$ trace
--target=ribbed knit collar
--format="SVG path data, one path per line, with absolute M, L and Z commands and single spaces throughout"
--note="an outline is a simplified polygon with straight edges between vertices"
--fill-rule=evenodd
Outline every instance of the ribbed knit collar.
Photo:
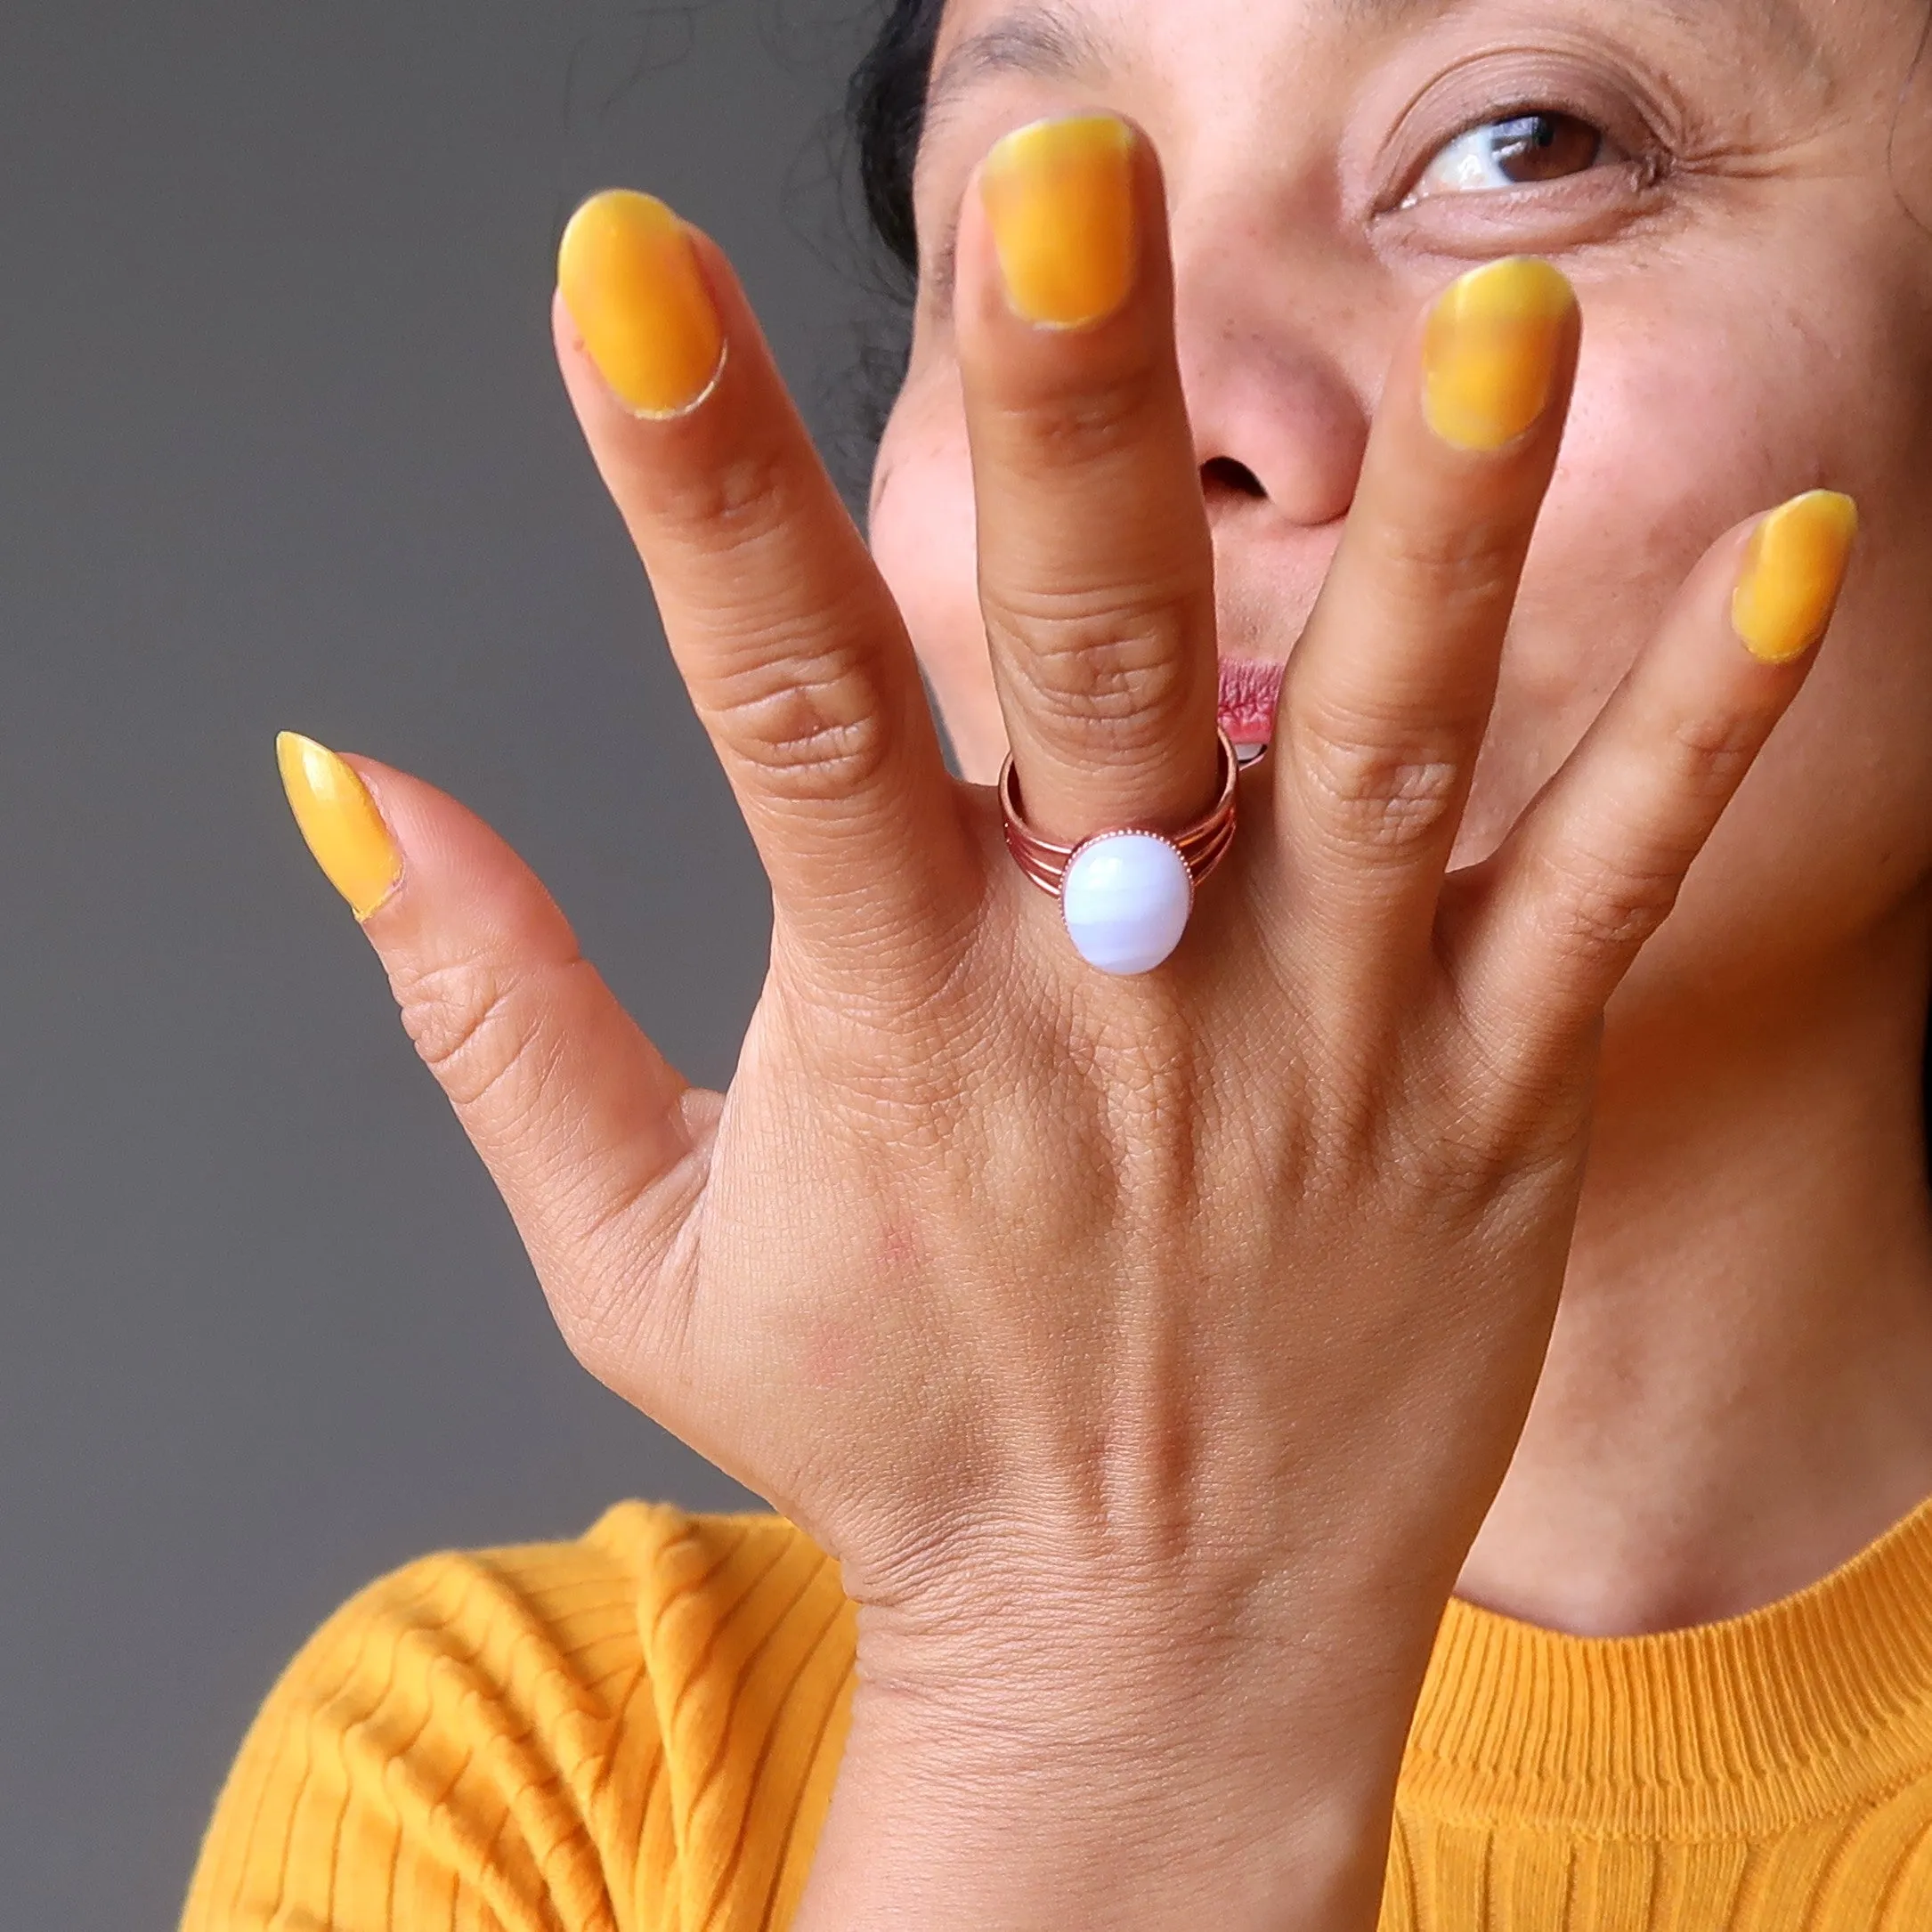
M 1763 1834 L 1870 1798 L 1932 1768 L 1932 1498 L 1846 1563 L 1807 1589 L 1737 1619 L 1645 1636 L 1609 1639 L 1567 1636 L 1452 1599 L 1444 1618 L 1413 1725 L 1403 1778 L 1403 1798 L 1441 1816 L 1493 1821 L 1498 1814 L 1579 1831 L 1668 1837 Z

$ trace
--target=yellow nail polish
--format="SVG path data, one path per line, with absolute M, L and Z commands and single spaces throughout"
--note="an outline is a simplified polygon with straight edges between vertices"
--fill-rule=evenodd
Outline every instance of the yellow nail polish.
M 1763 516 L 1752 534 L 1732 598 L 1732 621 L 1737 635 L 1754 656 L 1769 662 L 1787 662 L 1809 650 L 1825 632 L 1840 588 L 1858 522 L 1856 505 L 1849 495 L 1816 489 L 1796 497 Z
M 287 797 L 300 832 L 324 874 L 347 901 L 358 921 L 366 919 L 387 899 L 402 878 L 401 853 L 361 779 L 340 757 L 315 741 L 292 732 L 281 732 L 277 738 L 278 765 Z
M 1560 272 L 1540 258 L 1522 256 L 1501 259 L 1464 274 L 1439 296 L 1426 321 L 1423 352 L 1423 406 L 1430 426 L 1446 442 L 1463 450 L 1498 451 L 1535 425 L 1549 403 L 1563 336 L 1576 306 L 1574 293 Z
M 1019 317 L 1037 326 L 1069 329 L 1100 321 L 1121 307 L 1132 286 L 1136 260 L 1132 156 L 1135 136 L 1126 124 L 1112 115 L 1088 115 L 1041 121 L 1010 133 L 991 150 L 981 168 L 980 188 L 1009 303 Z
M 683 225 L 663 201 L 640 192 L 612 190 L 595 195 L 577 208 L 558 247 L 557 280 L 564 302 L 589 353 L 610 389 L 627 408 L 642 418 L 664 418 L 682 414 L 705 397 L 721 369 L 726 347 L 721 325 Z

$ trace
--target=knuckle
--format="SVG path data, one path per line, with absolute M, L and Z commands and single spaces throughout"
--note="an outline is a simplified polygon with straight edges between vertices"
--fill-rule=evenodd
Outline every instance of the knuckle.
M 1660 745 L 1667 783 L 1672 793 L 1702 802 L 1729 797 L 1751 763 L 1762 742 L 1763 728 L 1757 718 L 1730 714 L 1692 714 L 1674 720 Z
M 1595 853 L 1579 853 L 1547 862 L 1555 877 L 1541 897 L 1545 933 L 1562 955 L 1595 961 L 1620 958 L 1634 953 L 1661 924 L 1676 903 L 1685 868 L 1671 854 L 1631 855 L 1612 858 Z
M 666 532 L 710 553 L 727 556 L 747 546 L 760 543 L 785 527 L 791 515 L 796 483 L 779 451 L 762 442 L 710 460 L 673 466 L 653 475 L 648 500 L 649 514 Z
M 1010 426 L 1030 448 L 1034 459 L 1051 470 L 1076 470 L 1141 457 L 1149 412 L 1159 392 L 1154 370 L 1139 363 L 1125 369 L 1102 375 L 1090 371 L 1078 388 L 1053 387 L 1041 396 L 1021 395 L 1006 411 Z
M 1126 591 L 1116 585 L 1095 589 L 1035 589 L 1005 591 L 984 603 L 989 633 L 998 637 L 1019 699 L 1031 717 L 1072 735 L 1099 730 L 1115 752 L 1165 745 L 1197 679 L 1198 664 L 1186 640 L 1211 624 L 1193 593 L 1157 584 Z
M 1395 523 L 1383 529 L 1375 562 L 1379 577 L 1400 601 L 1427 612 L 1433 625 L 1456 624 L 1457 608 L 1486 612 L 1508 597 L 1515 581 L 1526 535 L 1519 518 L 1494 513 L 1457 519 L 1421 516 Z
M 1452 1042 L 1461 1076 L 1445 1084 L 1443 1103 L 1431 1116 L 1430 1149 L 1447 1155 L 1496 1185 L 1532 1185 L 1562 1171 L 1574 1157 L 1578 1137 L 1587 1130 L 1592 1086 L 1589 1057 L 1573 1052 L 1569 1036 L 1554 1043 L 1514 1016 L 1506 1027 L 1491 1027 L 1466 1011 L 1457 1015 Z
M 505 974 L 496 962 L 479 955 L 395 976 L 392 981 L 404 1027 L 418 1055 L 456 1107 L 466 1110 L 519 1092 L 520 1106 L 541 1077 L 533 1058 L 540 1035 L 523 980 Z
M 1332 717 L 1297 718 L 1294 723 L 1297 768 L 1313 789 L 1321 819 L 1330 836 L 1367 855 L 1401 858 L 1433 840 L 1451 815 L 1459 794 L 1463 766 L 1456 747 L 1445 739 L 1416 735 L 1408 728 L 1382 726 L 1371 719 Z
M 803 637 L 773 640 L 767 631 L 765 650 L 758 659 L 707 683 L 702 702 L 708 723 L 732 755 L 756 773 L 765 791 L 792 801 L 822 802 L 856 796 L 879 779 L 888 757 L 889 732 L 873 685 L 849 649 Z

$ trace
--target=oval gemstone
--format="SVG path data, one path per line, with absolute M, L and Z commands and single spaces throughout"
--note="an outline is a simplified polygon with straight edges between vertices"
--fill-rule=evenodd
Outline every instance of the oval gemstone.
M 1067 864 L 1059 892 L 1063 917 L 1072 942 L 1082 958 L 1100 970 L 1123 977 L 1147 972 L 1165 961 L 1180 940 L 1191 908 L 1191 883 L 1184 859 L 1173 843 L 1152 833 L 1129 831 L 1102 834 L 1081 846 Z

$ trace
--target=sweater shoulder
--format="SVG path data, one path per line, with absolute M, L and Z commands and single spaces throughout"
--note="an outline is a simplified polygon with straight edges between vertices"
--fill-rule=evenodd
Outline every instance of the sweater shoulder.
M 572 1932 L 783 1924 L 797 1903 L 841 1749 L 852 1680 L 853 1621 L 834 1563 L 796 1528 L 776 1516 L 695 1516 L 664 1506 L 623 1503 L 576 1541 L 429 1555 L 369 1586 L 330 1618 L 290 1663 L 256 1720 L 219 1799 L 191 1887 L 183 1932 L 433 1932 L 542 1926 Z

